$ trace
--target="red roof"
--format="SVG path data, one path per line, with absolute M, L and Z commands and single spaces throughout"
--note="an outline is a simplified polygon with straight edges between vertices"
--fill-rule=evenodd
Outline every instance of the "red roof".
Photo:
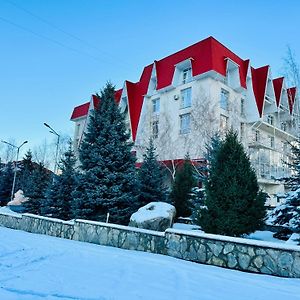
M 252 68 L 251 69 L 253 87 L 253 91 L 255 96 L 257 107 L 260 117 L 262 117 L 262 115 L 264 104 L 265 95 L 268 77 L 269 66 L 264 66 L 256 69 Z
M 290 114 L 292 114 L 295 100 L 296 92 L 296 87 L 290 87 L 292 88 L 288 88 L 287 91 L 288 99 Z
M 74 109 L 71 116 L 71 120 L 72 120 L 82 117 L 86 116 L 88 113 L 89 108 L 90 104 L 90 102 L 88 102 L 86 103 L 81 105 L 74 108 Z
M 273 83 L 275 95 L 277 107 L 279 107 L 280 103 L 280 101 L 283 85 L 284 77 L 278 77 L 280 78 L 273 79 Z
M 90 106 L 91 101 L 86 103 L 81 105 L 74 108 L 74 109 L 71 116 L 71 120 L 73 120 L 81 117 L 85 117 L 88 113 Z M 93 105 L 94 108 L 97 108 L 99 104 L 100 100 L 99 96 L 93 94 L 91 97 L 92 97 Z M 122 89 L 118 89 L 120 90 L 115 91 L 115 98 L 117 105 L 120 101 L 121 96 L 122 92 Z
M 240 83 L 242 88 L 247 88 L 247 74 L 250 64 L 249 59 L 244 60 L 239 57 L 222 44 L 212 37 L 209 37 L 197 43 L 153 63 L 145 67 L 139 81 L 136 83 L 125 81 L 127 92 L 129 112 L 131 124 L 132 136 L 133 140 L 135 140 L 144 98 L 147 93 L 153 68 L 155 67 L 157 79 L 157 90 L 171 86 L 176 64 L 189 59 L 191 60 L 193 76 L 203 74 L 209 71 L 214 71 L 223 76 L 227 76 L 227 64 L 228 58 L 238 66 Z M 266 90 L 269 72 L 269 65 L 255 69 L 251 68 L 253 90 L 259 115 L 262 118 Z M 283 82 L 283 78 L 278 78 L 273 80 L 273 84 L 274 88 L 277 107 L 279 104 Z M 84 109 L 80 105 L 74 109 L 71 120 L 86 115 L 88 111 L 84 103 Z M 292 111 L 295 99 L 296 90 L 292 88 L 289 93 L 290 110 Z M 117 103 L 119 103 L 123 89 L 116 91 L 115 97 Z

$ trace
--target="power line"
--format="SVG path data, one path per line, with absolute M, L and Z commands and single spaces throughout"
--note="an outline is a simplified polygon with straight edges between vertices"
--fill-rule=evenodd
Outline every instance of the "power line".
M 59 41 L 53 39 L 41 34 L 35 32 L 21 25 L 17 24 L 14 22 L 0 16 L 0 20 L 20 29 L 22 29 L 22 30 L 30 33 L 38 37 L 46 40 L 51 42 L 64 48 L 80 54 L 86 55 L 95 60 L 99 62 L 99 59 L 96 57 L 87 53 L 74 48 L 64 44 Z
M 10 0 L 6 0 L 6 2 L 7 2 L 19 9 L 25 12 L 31 16 L 37 19 L 41 22 L 55 29 L 81 43 L 88 47 L 92 48 L 100 53 L 105 55 L 110 58 L 111 58 L 114 63 L 115 63 L 117 59 L 121 64 L 127 66 L 125 67 L 129 67 L 130 66 L 126 63 L 115 58 L 105 51 L 101 49 L 100 49 L 94 45 L 71 33 L 70 33 L 56 25 L 41 17 L 33 13 L 27 9 L 21 6 Z

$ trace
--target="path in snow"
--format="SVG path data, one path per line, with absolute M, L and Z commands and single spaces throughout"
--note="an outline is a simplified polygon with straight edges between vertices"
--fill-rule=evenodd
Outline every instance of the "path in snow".
M 165 256 L 101 246 L 23 232 L 0 227 L 0 300 L 36 300 L 43 299 L 49 300 L 76 299 L 88 300 L 117 299 L 168 299 L 189 300 L 193 299 L 210 300 L 217 299 L 228 300 L 267 299 L 278 300 L 286 299 L 293 300 L 300 299 L 300 279 L 288 279 L 252 274 L 189 262 Z

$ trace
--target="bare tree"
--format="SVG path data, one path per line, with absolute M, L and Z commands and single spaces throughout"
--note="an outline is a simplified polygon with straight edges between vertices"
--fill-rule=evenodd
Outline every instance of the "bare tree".
M 16 153 L 15 148 L 10 145 L 2 143 L 0 143 L 0 157 L 2 162 L 5 163 L 10 162 L 15 160 L 15 157 Z M 17 144 L 16 143 L 15 139 L 11 138 L 7 140 L 7 142 L 13 145 Z
M 283 58 L 284 67 L 283 68 L 285 77 L 287 81 L 290 86 L 295 86 L 299 87 L 300 85 L 300 69 L 298 61 L 297 61 L 295 53 L 290 46 L 291 45 L 287 45 L 286 53 L 284 57 Z

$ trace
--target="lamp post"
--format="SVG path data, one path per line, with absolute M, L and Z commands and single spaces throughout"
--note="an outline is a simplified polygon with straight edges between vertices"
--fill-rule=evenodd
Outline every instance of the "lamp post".
M 58 152 L 60 139 L 60 135 L 49 125 L 46 123 L 44 123 L 44 127 L 45 126 L 51 130 L 49 132 L 57 136 L 56 150 L 55 157 L 54 173 L 55 175 L 58 169 L 58 161 L 57 163 L 58 156 Z
M 1 142 L 11 146 L 12 147 L 17 149 L 17 154 L 15 163 L 14 174 L 13 183 L 11 193 L 11 200 L 13 200 L 14 194 L 15 182 L 16 182 L 17 166 L 18 160 L 20 148 L 25 144 L 29 142 L 28 141 L 24 141 L 20 146 L 16 146 L 8 142 L 2 140 Z

